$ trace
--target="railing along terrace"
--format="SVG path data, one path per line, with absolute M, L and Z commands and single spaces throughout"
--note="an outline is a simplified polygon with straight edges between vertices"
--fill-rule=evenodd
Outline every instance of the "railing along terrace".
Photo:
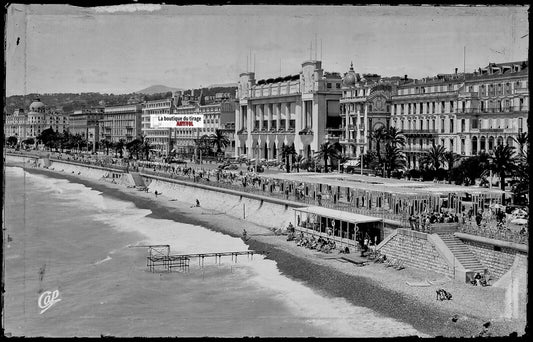
M 469 222 L 469 221 L 459 225 L 459 232 L 479 236 L 505 241 L 513 242 L 521 244 L 528 244 L 529 234 L 527 228 L 520 232 L 513 231 L 508 228 L 504 227 L 499 227 L 492 225 L 483 224 L 479 226 L 474 222 Z

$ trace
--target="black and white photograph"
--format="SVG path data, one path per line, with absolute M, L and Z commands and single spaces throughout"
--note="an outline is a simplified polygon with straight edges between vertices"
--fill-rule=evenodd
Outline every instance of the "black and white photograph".
M 313 4 L 169 4 L 136 2 L 104 5 L 11 3 L 4 8 L 4 73 L 2 245 L 2 337 L 333 338 L 420 338 L 527 337 L 529 209 L 529 5 L 357 5 L 349 3 Z

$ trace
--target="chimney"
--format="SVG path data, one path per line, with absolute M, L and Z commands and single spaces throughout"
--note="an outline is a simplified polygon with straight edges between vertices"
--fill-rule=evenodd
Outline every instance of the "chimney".
M 455 74 L 459 73 L 458 72 L 458 68 L 455 68 Z

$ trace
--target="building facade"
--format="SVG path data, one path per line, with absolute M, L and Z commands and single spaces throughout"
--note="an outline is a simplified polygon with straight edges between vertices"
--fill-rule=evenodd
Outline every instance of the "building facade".
M 235 111 L 235 157 L 244 156 L 248 158 L 271 159 L 281 160 L 282 146 L 294 144 L 297 153 L 307 158 L 312 157 L 326 139 L 326 127 L 338 127 L 340 123 L 339 110 L 339 101 L 341 94 L 341 76 L 336 73 L 326 73 L 322 70 L 321 61 L 304 61 L 300 74 L 256 81 L 254 73 L 249 72 L 240 74 L 236 96 L 238 102 Z
M 7 115 L 5 119 L 4 130 L 5 137 L 16 136 L 19 142 L 31 138 L 35 138 L 41 134 L 45 129 L 51 128 L 55 131 L 61 133 L 68 129 L 69 123 L 69 117 L 61 112 L 57 112 L 47 109 L 44 103 L 41 102 L 40 99 L 35 99 L 31 104 L 27 113 L 22 109 L 15 110 L 13 114 Z
M 465 156 L 475 155 L 482 151 L 490 152 L 498 145 L 509 145 L 517 147 L 512 137 L 527 131 L 527 122 L 529 107 L 528 76 L 527 62 L 514 62 L 516 63 L 491 64 L 472 73 L 465 74 L 461 73 L 441 74 L 434 77 L 416 80 L 398 87 L 397 95 L 392 96 L 392 124 L 404 133 L 406 140 L 405 152 L 409 168 L 418 168 L 420 159 L 433 144 L 443 146 L 446 150 Z
M 92 149 L 94 151 L 96 148 L 96 144 L 99 140 L 99 123 L 103 118 L 104 112 L 104 108 L 100 107 L 93 108 L 76 110 L 70 115 L 69 124 L 69 132 L 73 135 L 80 135 L 88 144 L 88 149 Z
M 498 64 L 492 63 L 484 68 L 480 68 L 469 78 L 465 82 L 464 86 L 459 93 L 457 111 L 458 148 L 454 152 L 464 155 L 474 155 L 482 151 L 488 152 L 498 145 L 506 144 L 518 147 L 512 138 L 520 133 L 528 132 L 529 96 L 528 71 L 528 62 L 519 62 Z
M 171 128 L 150 128 L 150 116 L 153 115 L 169 114 L 173 113 L 175 104 L 175 96 L 159 100 L 145 101 L 142 108 L 141 125 L 141 132 L 151 145 L 154 151 L 162 155 L 168 155 L 171 149 Z
M 235 106 L 234 102 L 227 99 L 222 102 L 218 102 L 206 104 L 199 104 L 204 102 L 201 97 L 199 103 L 191 103 L 181 106 L 175 107 L 175 113 L 179 115 L 202 115 L 204 118 L 204 128 L 176 128 L 172 129 L 173 137 L 173 144 L 175 152 L 181 155 L 189 155 L 194 153 L 197 139 L 205 135 L 209 136 L 215 133 L 215 130 L 222 129 L 225 133 L 227 127 L 232 127 L 234 120 Z M 231 143 L 226 150 L 227 155 L 235 144 L 233 134 L 226 134 Z
M 344 75 L 342 85 L 342 96 L 340 100 L 340 114 L 342 119 L 341 123 L 340 130 L 331 131 L 331 136 L 340 131 L 338 140 L 342 147 L 342 151 L 345 156 L 352 158 L 358 158 L 370 150 L 375 149 L 375 144 L 371 138 L 372 133 L 381 128 L 386 128 L 390 127 L 391 108 L 392 98 L 400 84 L 407 82 L 407 77 L 402 78 L 398 77 L 385 78 L 375 74 L 360 74 L 355 72 L 352 64 L 348 72 Z
M 117 142 L 121 139 L 125 139 L 126 143 L 138 138 L 141 134 L 142 106 L 139 102 L 138 104 L 130 104 L 105 107 L 104 110 L 103 117 L 100 121 L 100 140 L 107 140 L 113 142 Z

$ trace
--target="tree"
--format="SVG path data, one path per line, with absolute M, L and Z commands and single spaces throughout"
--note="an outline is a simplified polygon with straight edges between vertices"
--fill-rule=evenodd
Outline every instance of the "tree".
M 113 143 L 110 141 L 106 139 L 100 141 L 101 145 L 106 151 L 106 155 L 109 155 L 109 149 L 113 147 Z
M 295 145 L 283 145 L 282 147 L 281 154 L 285 161 L 286 171 L 288 173 L 290 173 L 290 160 L 289 158 L 296 154 L 296 152 L 294 146 Z
M 403 169 L 405 167 L 406 163 L 405 157 L 399 148 L 390 144 L 386 144 L 385 149 L 385 169 L 387 173 L 387 177 L 390 178 L 392 171 L 395 171 L 399 169 Z
M 386 143 L 389 144 L 394 147 L 404 147 L 405 145 L 405 138 L 402 131 L 393 126 L 391 126 L 384 132 L 385 138 Z
M 384 126 L 381 126 L 370 134 L 370 139 L 375 141 L 376 143 L 376 156 L 378 160 L 379 165 L 382 165 L 382 157 L 380 151 L 380 146 L 382 141 L 385 140 L 386 136 L 386 132 Z
M 300 168 L 302 161 L 303 163 L 304 157 L 302 155 L 298 154 L 295 157 L 295 162 L 297 170 L 297 172 L 300 172 Z
M 9 137 L 8 137 L 7 141 L 7 145 L 12 147 L 16 146 L 18 142 L 18 138 L 15 136 L 11 136 Z
M 141 153 L 145 155 L 146 160 L 149 160 L 149 155 L 152 148 L 152 146 L 149 140 L 146 136 L 142 135 L 140 136 L 141 144 Z
M 31 137 L 29 138 L 28 138 L 22 141 L 21 143 L 25 144 L 26 145 L 34 145 L 35 143 L 35 139 Z
M 317 159 L 323 159 L 324 161 L 325 172 L 327 173 L 328 171 L 328 159 L 332 160 L 334 159 L 338 159 L 341 148 L 340 144 L 338 143 L 334 143 L 332 144 L 328 142 L 324 142 L 326 143 L 321 144 L 320 149 L 315 154 Z
M 445 161 L 445 156 L 446 150 L 443 146 L 439 145 L 435 146 L 436 145 L 432 145 L 430 149 L 429 149 L 424 157 L 428 166 L 434 170 L 438 170 L 440 167 Z
M 451 171 L 454 167 L 457 161 L 460 160 L 460 155 L 457 154 L 452 151 L 448 151 L 444 153 L 443 158 L 447 165 L 448 169 L 447 171 L 448 175 L 448 183 L 451 183 Z
M 216 149 L 217 154 L 222 152 L 222 149 L 224 149 L 230 144 L 230 140 L 227 137 L 223 132 L 222 130 L 218 129 L 216 129 L 214 135 L 213 133 L 210 137 L 214 147 L 216 146 L 217 150 Z
M 493 152 L 489 159 L 489 169 L 495 172 L 499 175 L 500 181 L 500 187 L 502 191 L 505 191 L 505 181 L 506 175 L 516 170 L 516 166 L 515 147 L 507 145 L 498 145 L 493 151 Z
M 84 144 L 84 140 L 82 136 L 78 133 L 74 134 L 76 135 L 70 135 L 70 143 L 72 147 L 76 146 L 78 152 L 79 150 L 80 152 L 80 147 Z
M 125 140 L 123 139 L 119 139 L 119 141 L 115 142 L 113 146 L 115 151 L 115 159 L 117 156 L 117 152 L 119 155 L 121 159 L 123 156 L 124 149 L 125 145 Z
M 523 133 L 519 133 L 516 137 L 513 137 L 513 139 L 519 146 L 518 153 L 520 156 L 524 156 L 525 154 L 525 152 L 524 147 L 528 146 L 529 139 L 528 138 L 528 132 L 521 132 Z
M 58 138 L 57 134 L 51 127 L 49 128 L 44 130 L 36 137 L 37 141 L 41 142 L 46 147 L 49 149 L 53 147 Z
M 137 160 L 138 158 L 139 160 L 139 154 L 141 151 L 142 145 L 142 141 L 138 138 L 135 139 L 131 141 L 126 144 L 126 148 L 130 156 L 135 155 Z

